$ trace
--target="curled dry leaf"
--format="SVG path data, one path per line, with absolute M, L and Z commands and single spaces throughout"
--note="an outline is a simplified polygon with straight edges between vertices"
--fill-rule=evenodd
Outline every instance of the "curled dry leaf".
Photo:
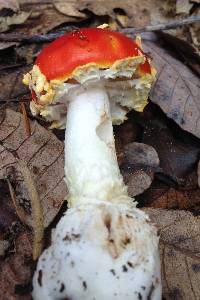
M 200 26 L 198 22 L 196 23 L 198 24 L 193 24 L 189 27 L 190 37 L 191 35 L 191 40 L 195 48 L 197 53 L 200 54 Z M 199 16 L 200 12 L 200 6 L 197 6 L 193 13 L 194 16 Z
M 95 0 L 97 1 L 89 0 L 71 0 L 69 4 L 65 13 L 68 14 L 71 9 L 71 15 L 78 16 L 86 10 L 91 12 L 97 16 L 108 16 L 117 21 L 122 25 L 135 27 L 144 26 L 151 23 L 160 22 L 169 19 L 169 15 L 167 16 L 168 12 L 166 8 L 166 4 L 159 0 L 148 0 L 150 1 L 142 0 L 117 0 L 119 1 L 113 0 L 106 1 L 104 0 Z M 59 0 L 59 7 L 66 7 L 66 1 Z M 62 11 L 62 9 L 59 10 Z
M 151 219 L 158 227 L 160 234 L 160 245 L 161 265 L 162 271 L 163 293 L 164 299 L 169 300 L 176 299 L 180 300 L 196 299 L 200 299 L 200 287 L 199 289 L 200 276 L 200 216 L 193 216 L 190 212 L 174 210 L 150 209 L 144 209 L 149 215 Z
M 0 17 L 0 32 L 2 32 L 7 31 L 10 27 L 12 25 L 17 25 L 22 24 L 27 20 L 31 13 L 29 12 L 19 11 L 19 12 L 12 14 L 14 15 L 8 16 Z
M 192 9 L 193 4 L 188 0 L 176 0 L 176 13 L 179 14 L 189 14 L 191 7 Z
M 19 4 L 17 0 L 0 0 L 0 32 L 3 32 L 9 29 L 10 26 L 16 24 L 21 24 L 26 21 L 27 18 L 29 17 L 30 13 L 25 12 L 21 12 L 19 9 Z M 17 43 L 10 42 L 6 43 L 2 42 L 0 42 L 0 50 L 10 47 L 16 44 Z
M 139 126 L 137 125 L 130 121 L 132 120 L 126 120 L 123 124 L 115 126 L 114 127 L 115 144 L 118 162 L 119 166 L 123 163 L 124 155 L 124 148 L 126 145 L 135 141 L 137 136 L 139 132 Z
M 194 144 L 186 143 L 183 142 L 179 139 L 174 137 L 169 129 L 162 123 L 156 120 L 148 123 L 145 127 L 143 137 L 143 141 L 149 145 L 153 146 L 159 155 L 160 161 L 161 172 L 168 176 L 176 182 L 178 183 L 179 179 L 183 178 L 193 170 L 195 164 L 197 163 L 199 154 L 199 146 Z
M 19 97 L 29 92 L 28 91 L 27 87 L 22 83 L 23 74 L 29 70 L 30 70 L 30 66 L 26 66 L 28 67 L 24 67 L 16 68 L 14 67 L 4 71 L 1 71 L 0 78 L 0 103 L 5 101 L 16 100 L 14 101 L 19 101 Z
M 17 0 L 0 0 L 0 12 L 2 9 L 6 10 L 4 9 L 8 9 L 14 12 L 17 12 L 19 9 L 19 4 Z
M 144 49 L 153 59 L 158 73 L 157 76 L 157 80 L 151 91 L 150 98 L 154 103 L 158 104 L 165 113 L 171 118 L 182 128 L 200 138 L 200 104 L 199 100 L 200 94 L 200 79 L 186 66 L 178 60 L 171 56 L 165 49 L 160 47 L 149 39 L 144 42 Z
M 55 8 L 55 7 L 54 3 L 58 1 L 40 1 L 27 0 L 23 1 L 20 1 L 20 6 L 21 10 L 27 11 L 31 11 L 32 12 L 30 18 L 21 26 L 15 31 L 30 35 L 32 35 L 40 33 L 45 33 L 64 23 L 71 22 L 69 23 L 80 21 L 80 18 L 77 18 L 73 16 L 65 15 Z M 66 1 L 64 1 L 64 2 L 66 6 Z
M 169 10 L 174 11 L 175 9 L 175 4 L 170 4 L 169 8 L 166 3 L 159 0 L 148 0 L 150 1 L 142 0 L 111 0 L 107 1 L 103 0 L 72 0 L 68 1 L 62 0 L 45 2 L 33 0 L 20 0 L 21 9 L 28 10 L 26 9 L 32 10 L 32 14 L 37 16 L 34 21 L 29 19 L 27 23 L 30 21 L 29 28 L 25 28 L 25 33 L 27 29 L 31 34 L 50 30 L 63 23 L 80 21 L 80 18 L 83 19 L 91 18 L 91 15 L 102 16 L 106 16 L 110 18 L 110 24 L 115 23 L 114 27 L 117 27 L 119 23 L 122 26 L 139 27 L 166 21 L 174 16 L 169 16 Z M 98 23 L 102 21 L 96 17 Z M 47 23 L 51 18 L 51 23 L 47 24 Z M 60 24 L 56 24 L 56 22 L 60 22 Z M 41 23 L 42 27 L 38 27 Z M 46 28 L 48 24 L 49 29 Z M 173 6 L 174 9 L 170 8 Z
M 154 148 L 145 144 L 139 143 L 134 142 L 134 143 L 127 144 L 124 148 L 124 154 L 121 165 L 121 169 L 124 180 L 128 187 L 128 192 L 131 197 L 133 197 L 142 193 L 150 186 L 154 177 L 154 173 L 157 168 L 158 170 L 159 163 L 159 159 L 157 154 Z
M 157 35 L 163 40 L 165 41 L 166 45 L 168 45 L 173 49 L 174 49 L 180 59 L 192 69 L 196 74 L 200 76 L 200 55 L 199 55 L 197 50 L 192 43 L 190 43 L 182 39 L 167 33 L 163 31 L 164 32 L 159 32 Z M 192 29 L 193 24 L 191 24 L 189 29 Z
M 32 135 L 28 138 L 24 126 L 23 119 L 21 114 L 8 109 L 0 125 L 0 139 L 1 143 L 0 148 L 0 178 L 8 177 L 11 182 L 15 187 L 15 191 L 18 202 L 24 208 L 28 215 L 28 218 L 31 218 L 31 206 L 27 188 L 25 183 L 23 180 L 17 161 L 21 159 L 26 162 L 28 167 L 33 174 L 33 178 L 36 184 L 36 188 L 42 204 L 44 217 L 44 224 L 46 228 L 55 216 L 60 208 L 67 193 L 66 186 L 64 182 L 64 168 L 63 143 L 56 138 L 54 134 L 45 129 L 36 122 L 30 122 Z
M 0 30 L 3 31 L 13 28 L 9 25 L 16 24 L 20 24 L 20 26 L 14 26 L 14 33 L 17 34 L 17 33 L 31 35 L 37 34 L 39 33 L 44 34 L 56 27 L 64 23 L 71 22 L 76 22 L 80 20 L 80 18 L 76 18 L 72 16 L 65 15 L 57 10 L 54 5 L 54 1 L 39 1 L 28 0 L 24 1 L 19 1 L 20 5 L 20 10 L 12 16 L 7 18 L 0 18 Z M 33 45 L 22 45 L 21 55 L 26 59 L 26 50 L 27 52 L 27 61 L 32 63 L 31 58 L 31 53 L 33 57 L 33 55 L 38 49 Z M 0 43 L 0 49 L 4 49 L 16 44 L 17 43 L 13 43 L 7 42 L 9 43 Z M 20 45 L 17 52 L 20 53 L 21 46 Z
M 55 8 L 61 13 L 68 16 L 80 18 L 86 18 L 86 14 L 82 13 L 78 10 L 77 9 L 76 5 L 74 4 L 76 3 L 70 2 L 59 1 L 54 3 Z

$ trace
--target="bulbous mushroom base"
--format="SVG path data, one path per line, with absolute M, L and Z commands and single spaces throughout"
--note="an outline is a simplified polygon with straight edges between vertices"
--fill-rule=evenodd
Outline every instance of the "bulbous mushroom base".
M 69 209 L 65 215 L 58 224 L 52 238 L 52 245 L 40 257 L 36 272 L 34 276 L 33 285 L 33 296 L 34 300 L 49 299 L 96 300 L 119 300 L 150 299 L 157 300 L 161 299 L 161 291 L 160 268 L 158 249 L 158 239 L 156 231 L 153 225 L 149 224 L 148 216 L 143 212 L 136 208 L 126 204 L 95 203 L 91 204 L 86 204 Z

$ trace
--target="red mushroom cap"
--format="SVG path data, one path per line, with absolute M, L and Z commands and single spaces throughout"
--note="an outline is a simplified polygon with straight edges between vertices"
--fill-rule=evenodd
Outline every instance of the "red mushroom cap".
M 36 64 L 40 69 L 41 73 L 44 74 L 47 80 L 59 79 L 66 78 L 66 79 L 71 77 L 72 73 L 76 68 L 90 63 L 94 63 L 98 64 L 99 68 L 108 68 L 116 61 L 130 57 L 134 57 L 144 55 L 142 51 L 134 41 L 120 33 L 111 31 L 106 29 L 94 28 L 84 28 L 66 34 L 56 40 L 43 49 L 36 60 Z M 140 65 L 140 70 L 144 73 L 151 73 L 151 68 L 147 58 L 144 64 Z

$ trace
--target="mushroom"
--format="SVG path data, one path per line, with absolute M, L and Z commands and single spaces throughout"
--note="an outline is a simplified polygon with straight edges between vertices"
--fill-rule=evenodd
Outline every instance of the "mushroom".
M 24 76 L 24 83 L 29 85 L 32 93 L 31 110 L 33 115 L 39 114 L 52 123 L 51 127 L 62 128 L 66 127 L 65 136 L 65 177 L 69 192 L 68 198 L 69 208 L 58 224 L 52 235 L 52 245 L 44 251 L 39 260 L 33 280 L 33 299 L 39 299 L 108 300 L 161 299 L 161 286 L 157 231 L 144 212 L 136 208 L 136 203 L 129 197 L 118 166 L 116 154 L 112 124 L 121 124 L 126 118 L 127 112 L 132 109 L 142 111 L 147 102 L 148 94 L 155 77 L 155 71 L 139 45 L 140 40 L 135 41 L 119 33 L 100 28 L 85 28 L 65 34 L 43 49 L 37 58 L 32 70 Z

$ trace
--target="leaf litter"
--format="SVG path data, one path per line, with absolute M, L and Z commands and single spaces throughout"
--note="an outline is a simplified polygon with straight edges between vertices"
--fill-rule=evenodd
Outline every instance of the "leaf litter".
M 149 215 L 152 221 L 157 224 L 160 236 L 160 246 L 161 264 L 163 288 L 163 292 L 165 299 L 200 299 L 200 293 L 199 285 L 200 275 L 200 217 L 196 216 L 189 212 L 180 210 L 144 209 Z
M 143 114 L 131 113 L 127 122 L 115 129 L 118 159 L 130 196 L 135 196 L 141 207 L 152 207 L 145 208 L 160 230 L 160 251 L 162 259 L 163 295 L 165 299 L 199 299 L 198 283 L 200 266 L 198 248 L 199 214 L 200 208 L 199 202 L 200 190 L 198 186 L 197 167 L 199 156 L 199 110 L 198 101 L 199 95 L 198 58 L 192 58 L 182 51 L 182 62 L 177 59 L 178 51 L 172 52 L 169 45 L 163 44 L 164 37 L 145 37 L 144 46 L 145 52 L 152 57 L 158 70 L 158 77 L 151 94 L 150 100 L 160 106 L 166 115 L 177 123 L 181 129 L 177 132 L 182 138 L 178 138 L 170 119 L 163 125 L 154 113 L 154 106 L 151 102 Z M 44 225 L 48 231 L 55 217 L 60 215 L 59 210 L 67 193 L 64 181 L 63 162 L 63 143 L 53 134 L 35 121 L 30 121 L 30 127 L 27 131 L 27 116 L 5 108 L 0 115 L 0 190 L 3 197 L 0 207 L 0 252 L 2 259 L 0 259 L 0 299 L 30 299 L 32 273 L 33 269 L 33 230 L 31 201 L 27 183 L 18 162 L 23 160 L 34 181 L 34 186 L 40 197 L 44 219 Z M 9 25 L 9 32 L 22 33 L 30 35 L 68 28 L 73 24 L 84 26 L 95 26 L 107 21 L 113 29 L 130 26 L 143 26 L 180 18 L 184 14 L 196 15 L 199 6 L 186 0 L 181 8 L 181 1 L 168 1 L 164 3 L 159 0 L 144 1 L 144 9 L 141 1 L 86 1 L 71 1 L 67 6 L 65 1 L 50 1 L 44 2 L 36 0 L 30 1 L 21 0 L 19 1 L 1 1 L 14 6 L 10 8 L 13 16 L 22 12 L 29 13 L 28 18 L 19 26 Z M 43 45 L 29 45 L 16 43 L 4 43 L 3 48 L 16 46 L 2 55 L 0 62 L 0 104 L 2 108 L 5 103 L 16 110 L 19 102 L 25 99 L 29 100 L 28 91 L 21 83 L 21 76 L 30 68 L 25 62 L 31 63 Z M 192 40 L 192 46 L 198 49 L 198 37 L 199 23 L 186 27 L 168 31 L 170 39 L 179 37 L 186 43 Z M 8 186 L 9 183 L 17 203 L 12 202 Z M 195 143 L 192 136 L 187 140 L 185 130 L 197 137 Z M 145 114 L 154 119 L 153 124 L 145 118 Z M 26 219 L 20 218 L 19 207 L 23 212 Z M 194 74 L 184 63 L 193 68 Z M 176 47 L 180 43 L 176 39 Z M 164 116 L 159 112 L 160 118 Z
M 36 187 L 42 204 L 44 217 L 44 226 L 47 227 L 51 222 L 60 208 L 67 193 L 66 186 L 64 182 L 64 173 L 63 166 L 64 162 L 63 147 L 63 143 L 56 138 L 53 133 L 45 129 L 35 121 L 30 122 L 32 135 L 28 138 L 24 126 L 23 119 L 21 114 L 8 109 L 3 120 L 0 125 L 0 139 L 1 143 L 0 148 L 0 178 L 4 179 L 14 174 L 17 177 L 9 179 L 16 185 L 15 189 L 17 200 L 22 205 L 31 219 L 30 210 L 31 205 L 26 186 L 26 184 L 21 177 L 21 168 L 19 167 L 18 160 L 22 160 L 26 162 L 28 167 L 32 172 Z
M 160 106 L 167 116 L 172 119 L 182 128 L 200 138 L 200 102 L 199 104 L 200 91 L 199 78 L 185 65 L 168 53 L 168 51 L 149 39 L 150 40 L 145 40 L 144 49 L 153 59 L 157 72 L 157 79 L 151 91 L 150 98 L 153 102 Z

